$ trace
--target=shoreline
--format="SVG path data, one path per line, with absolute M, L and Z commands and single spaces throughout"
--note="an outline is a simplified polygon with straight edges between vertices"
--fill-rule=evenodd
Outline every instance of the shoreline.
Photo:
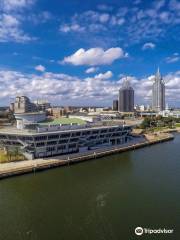
M 67 155 L 62 155 L 41 159 L 29 160 L 17 162 L 4 163 L 0 164 L 0 179 L 21 175 L 29 173 L 34 173 L 52 168 L 58 168 L 56 167 L 66 166 L 77 163 L 107 156 L 119 153 L 133 150 L 145 147 L 164 142 L 169 141 L 174 139 L 174 136 L 171 134 L 163 134 L 163 136 L 161 136 L 161 133 L 157 139 L 151 139 L 151 135 L 147 135 L 146 138 L 139 137 L 139 141 L 135 140 L 127 144 L 111 146 L 109 147 L 96 149 L 94 150 L 90 150 L 87 152 L 76 153 Z

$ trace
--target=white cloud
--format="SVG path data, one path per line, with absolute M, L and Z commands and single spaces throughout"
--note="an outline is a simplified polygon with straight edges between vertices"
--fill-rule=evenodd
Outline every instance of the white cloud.
M 37 65 L 35 68 L 35 70 L 42 72 L 45 72 L 46 68 L 42 65 Z
M 158 10 L 163 7 L 164 7 L 165 3 L 165 0 L 158 0 L 160 1 L 155 1 L 154 3 L 154 7 Z
M 124 24 L 125 23 L 125 19 L 121 17 L 120 18 L 115 16 L 112 16 L 111 19 L 110 23 L 115 26 L 118 25 L 120 26 Z
M 32 38 L 26 34 L 25 34 L 21 28 L 21 23 L 19 19 L 12 15 L 8 14 L 1 14 L 0 17 L 0 42 L 7 42 L 11 41 L 22 42 L 26 42 L 31 40 L 34 38 Z
M 26 8 L 31 5 L 36 1 L 34 0 L 1 0 L 1 5 L 0 3 L 1 8 L 5 11 L 14 11 L 24 8 Z
M 24 22 L 26 18 L 24 14 L 25 9 L 31 6 L 35 1 L 36 0 L 1 0 L 0 3 L 0 42 L 15 42 L 22 43 L 27 42 L 33 40 L 35 40 L 35 38 L 31 37 L 23 31 L 22 26 L 23 20 Z
M 110 48 L 106 50 L 104 50 L 101 48 L 93 48 L 86 50 L 82 48 L 77 51 L 72 55 L 64 58 L 63 63 L 69 63 L 77 66 L 80 65 L 87 65 L 91 66 L 102 65 L 108 65 L 115 61 L 116 60 L 122 58 L 127 57 L 127 54 L 122 50 L 123 49 L 118 47 L 116 48 Z
M 112 11 L 113 9 L 113 7 L 105 4 L 101 4 L 97 6 L 97 9 L 103 11 Z
M 177 53 L 175 53 L 171 56 L 166 58 L 166 62 L 168 63 L 172 63 L 180 61 L 180 55 Z
M 168 12 L 164 12 L 166 11 L 163 12 L 159 14 L 159 18 L 160 18 L 162 22 L 167 23 L 169 23 L 171 20 L 170 13 Z
M 97 72 L 99 68 L 97 67 L 93 67 L 86 69 L 86 71 L 84 72 L 88 73 L 92 73 Z
M 133 3 L 133 4 L 137 5 L 141 3 L 141 0 L 134 0 Z
M 3 14 L 2 16 L 2 20 L 1 24 L 2 28 L 4 26 L 8 28 L 9 27 L 13 27 L 11 28 L 16 27 L 20 24 L 19 22 L 14 16 L 6 14 Z
M 114 74 L 110 71 L 106 71 L 108 72 L 98 74 L 97 76 L 96 74 L 94 78 L 97 79 L 110 79 L 113 75 Z
M 65 24 L 60 26 L 59 30 L 62 32 L 66 33 L 71 32 L 81 32 L 85 31 L 85 28 L 80 26 L 81 25 L 77 24 L 73 23 L 75 24 L 69 24 L 71 25 Z
M 132 2 L 137 5 L 130 8 L 124 7 L 114 8 L 113 12 L 109 11 L 106 5 L 99 6 L 97 11 L 93 11 L 91 10 L 72 15 L 73 16 L 67 19 L 60 27 L 60 32 L 72 33 L 78 33 L 77 37 L 79 38 L 79 33 L 81 33 L 81 39 L 89 43 L 91 41 L 97 42 L 99 46 L 104 46 L 108 47 L 113 44 L 116 45 L 121 41 L 125 42 L 127 44 L 132 44 L 139 43 L 143 41 L 156 41 L 160 39 L 164 39 L 169 31 L 180 24 L 180 4 L 178 0 L 173 0 L 165 1 L 167 0 L 150 1 L 146 7 L 141 6 L 142 1 L 137 0 Z M 172 33 L 170 38 L 180 38 L 177 34 Z M 77 30 L 73 30 L 71 26 L 75 24 L 79 26 Z M 107 41 L 103 41 L 106 36 Z M 179 30 L 177 26 L 177 31 Z
M 176 0 L 170 0 L 169 5 L 171 10 L 180 11 L 180 2 Z
M 45 23 L 51 20 L 52 18 L 53 20 L 53 16 L 50 12 L 46 11 L 43 11 L 35 14 L 33 13 L 27 16 L 27 20 L 32 23 L 36 25 Z
M 105 13 L 103 15 L 102 13 L 99 17 L 99 21 L 102 23 L 106 23 L 109 19 L 110 18 L 109 14 Z
M 117 97 L 119 89 L 122 83 L 124 76 L 118 80 L 110 80 L 112 74 L 109 70 L 108 72 L 99 74 L 91 78 L 86 78 L 84 79 L 73 76 L 63 74 L 59 74 L 50 72 L 45 72 L 41 75 L 37 74 L 27 74 L 15 71 L 0 70 L 0 91 L 1 93 L 0 98 L 1 102 L 8 102 L 13 96 L 13 98 L 17 95 L 26 95 L 32 98 L 36 99 L 37 97 L 42 98 L 46 98 L 53 102 L 57 104 L 60 100 L 62 104 L 82 104 L 82 98 L 83 100 L 83 104 L 98 105 L 111 105 L 113 99 Z M 135 91 L 135 97 L 137 103 L 151 103 L 152 85 L 154 76 L 149 76 L 144 78 L 138 79 L 132 76 L 128 76 Z M 174 104 L 175 102 L 180 105 L 180 101 L 179 97 L 180 93 L 180 71 L 168 74 L 163 77 L 166 83 L 166 102 Z
M 156 46 L 154 43 L 150 42 L 146 43 L 145 43 L 142 48 L 143 50 L 150 49 L 154 49 Z

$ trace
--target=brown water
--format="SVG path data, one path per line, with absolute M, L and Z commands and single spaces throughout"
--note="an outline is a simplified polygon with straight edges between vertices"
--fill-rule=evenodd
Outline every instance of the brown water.
M 0 240 L 66 240 L 103 240 L 120 239 L 124 240 L 139 239 L 180 239 L 180 135 L 177 135 L 174 141 L 164 143 L 129 152 L 119 154 L 65 167 L 28 175 L 6 179 L 0 181 Z M 136 236 L 133 230 L 138 226 L 149 228 L 162 228 L 175 229 L 173 234 L 163 234 Z

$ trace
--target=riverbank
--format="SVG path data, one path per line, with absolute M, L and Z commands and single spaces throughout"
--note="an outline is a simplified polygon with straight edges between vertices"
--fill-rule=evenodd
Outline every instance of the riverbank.
M 173 140 L 174 136 L 168 133 L 158 133 L 154 134 L 147 134 L 143 136 L 138 137 L 131 141 L 126 144 L 107 147 L 91 150 L 87 152 L 84 152 L 67 155 L 62 155 L 54 157 L 42 159 L 29 160 L 25 161 L 17 162 L 12 162 L 8 163 L 0 164 L 0 177 L 1 179 L 9 177 L 14 176 L 20 175 L 28 173 L 33 173 L 47 169 L 63 166 L 73 164 L 79 162 L 86 161 L 92 159 L 94 159 L 118 153 L 132 150 L 163 142 Z

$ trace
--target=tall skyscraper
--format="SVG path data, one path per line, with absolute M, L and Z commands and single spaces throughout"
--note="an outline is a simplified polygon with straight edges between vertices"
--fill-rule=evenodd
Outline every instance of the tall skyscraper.
M 157 112 L 161 111 L 165 109 L 165 82 L 164 82 L 159 70 L 159 68 L 158 67 L 157 73 L 156 73 L 153 85 L 152 92 L 152 109 Z
M 134 91 L 132 87 L 131 88 L 130 83 L 127 77 L 124 81 L 122 86 L 120 90 L 119 91 L 119 99 L 118 110 L 121 112 L 133 112 L 134 110 Z

